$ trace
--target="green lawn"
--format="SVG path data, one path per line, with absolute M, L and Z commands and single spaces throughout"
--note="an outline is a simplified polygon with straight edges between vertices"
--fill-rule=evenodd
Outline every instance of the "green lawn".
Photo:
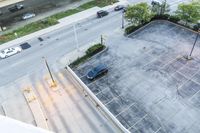
M 85 10 L 96 6 L 103 7 L 112 3 L 117 2 L 117 0 L 93 0 L 93 1 L 86 3 L 74 9 L 70 9 L 64 12 L 58 13 L 49 17 L 45 18 L 45 19 L 34 22 L 18 29 L 10 33 L 0 36 L 0 44 L 2 44 L 6 42 L 10 41 L 16 38 L 17 37 L 13 34 L 16 33 L 17 33 L 18 37 L 21 37 L 26 35 L 37 31 L 48 27 L 54 25 L 58 23 L 57 20 L 71 15 Z

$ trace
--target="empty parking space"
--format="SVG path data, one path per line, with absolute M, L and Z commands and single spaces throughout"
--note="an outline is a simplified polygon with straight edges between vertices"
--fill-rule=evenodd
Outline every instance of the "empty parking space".
M 200 58 L 200 41 L 198 41 L 193 54 L 193 60 L 187 60 L 183 57 L 189 53 L 195 38 L 195 33 L 164 21 L 156 21 L 147 26 L 146 28 L 141 31 L 131 35 L 128 37 L 117 35 L 108 41 L 109 45 L 109 50 L 95 57 L 75 68 L 73 68 L 74 71 L 89 88 L 120 122 L 131 132 L 146 133 L 176 133 L 193 131 L 196 133 L 200 132 L 199 127 L 194 123 L 200 123 L 200 118 L 199 114 L 200 106 L 199 99 L 200 101 Z M 107 74 L 92 81 L 88 80 L 86 76 L 89 69 L 101 63 L 106 64 L 109 70 Z

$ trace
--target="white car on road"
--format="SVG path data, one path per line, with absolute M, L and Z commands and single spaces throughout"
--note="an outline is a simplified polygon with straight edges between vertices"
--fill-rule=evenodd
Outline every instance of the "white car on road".
M 36 16 L 34 13 L 27 13 L 23 15 L 22 18 L 24 20 L 29 19 Z
M 0 58 L 6 58 L 13 55 L 21 52 L 23 50 L 19 47 L 12 47 L 14 48 L 9 48 L 4 50 L 0 52 Z

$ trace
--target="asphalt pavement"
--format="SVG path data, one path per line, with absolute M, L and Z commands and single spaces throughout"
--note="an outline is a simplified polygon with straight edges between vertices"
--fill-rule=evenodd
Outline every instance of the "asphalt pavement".
M 50 65 L 55 63 L 60 58 L 67 53 L 76 49 L 76 45 L 75 40 L 73 28 L 72 26 L 67 26 L 42 36 L 40 37 L 44 39 L 42 42 L 37 39 L 39 38 L 34 38 L 28 41 L 27 41 L 31 46 L 32 47 L 26 50 L 25 50 L 18 54 L 5 59 L 1 59 L 0 62 L 1 69 L 0 72 L 0 76 L 5 78 L 0 78 L 0 86 L 4 85 L 15 80 L 20 77 L 24 75 L 27 75 L 34 72 L 36 70 L 44 69 L 44 63 L 42 59 L 42 57 L 46 57 L 49 62 Z M 109 15 L 103 18 L 99 19 L 95 18 L 89 21 L 90 22 L 85 22 L 76 24 L 76 30 L 78 38 L 78 43 L 79 47 L 80 47 L 89 43 L 98 41 L 98 37 L 100 41 L 100 35 L 106 35 L 107 37 L 111 36 L 118 28 L 120 31 L 121 21 L 121 16 L 120 12 L 111 12 Z

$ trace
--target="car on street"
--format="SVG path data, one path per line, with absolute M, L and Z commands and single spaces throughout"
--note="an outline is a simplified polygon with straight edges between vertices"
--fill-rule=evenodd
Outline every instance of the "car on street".
M 36 16 L 34 13 L 27 13 L 23 15 L 22 18 L 24 20 L 32 18 Z
M 100 18 L 109 14 L 108 11 L 102 10 L 101 10 L 97 12 L 97 17 Z
M 4 49 L 4 50 L 0 52 L 0 58 L 3 58 L 1 59 L 6 58 L 8 57 L 16 54 L 21 52 L 23 50 L 19 47 L 11 47 L 13 48 Z
M 99 65 L 95 67 L 88 72 L 87 77 L 89 80 L 92 80 L 98 77 L 107 73 L 108 71 L 108 70 L 107 66 L 103 64 L 99 64 Z
M 126 7 L 123 5 L 117 5 L 114 9 L 114 11 L 119 11 L 124 9 Z
M 7 10 L 11 11 L 9 12 L 14 12 L 24 9 L 24 8 L 23 4 L 17 4 Z
M 26 42 L 22 44 L 20 44 L 21 49 L 24 50 L 30 48 L 32 46 L 28 43 Z

